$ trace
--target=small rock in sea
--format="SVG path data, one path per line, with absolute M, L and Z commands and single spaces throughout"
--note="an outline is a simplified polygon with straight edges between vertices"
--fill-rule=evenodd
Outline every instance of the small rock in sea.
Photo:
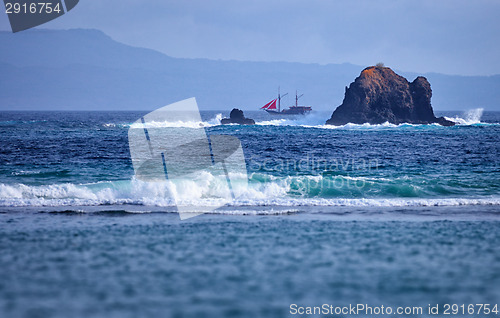
M 256 124 L 255 123 L 254 119 L 246 118 L 244 115 L 243 111 L 239 109 L 235 108 L 231 111 L 230 116 L 230 118 L 225 118 L 221 120 L 222 125 L 229 124 L 252 125 Z

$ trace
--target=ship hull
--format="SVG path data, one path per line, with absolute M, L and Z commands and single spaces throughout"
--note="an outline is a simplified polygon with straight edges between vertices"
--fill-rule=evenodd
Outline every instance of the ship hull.
M 291 108 L 283 110 L 280 112 L 273 110 L 266 110 L 267 113 L 274 115 L 305 115 L 312 111 L 312 109 L 296 109 Z

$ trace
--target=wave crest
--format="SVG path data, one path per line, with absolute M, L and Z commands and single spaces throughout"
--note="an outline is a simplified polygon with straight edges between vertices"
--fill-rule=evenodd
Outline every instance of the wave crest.
M 463 125 L 470 125 L 477 124 L 481 123 L 481 119 L 484 109 L 482 108 L 477 108 L 475 109 L 469 110 L 465 112 L 462 116 L 463 117 L 456 116 L 451 118 L 449 117 L 444 117 L 448 120 L 455 122 L 456 124 Z
M 192 128 L 194 129 L 211 127 L 221 125 L 222 116 L 221 112 L 212 118 L 206 121 L 195 122 L 193 121 L 172 121 L 174 122 L 164 121 L 159 122 L 155 121 L 152 121 L 145 124 L 140 123 L 126 124 L 106 123 L 101 126 L 108 128 L 112 128 L 116 127 L 125 128 L 141 129 L 148 128 Z
M 137 180 L 109 181 L 86 184 L 58 184 L 37 186 L 21 184 L 0 184 L 0 206 L 6 207 L 75 206 L 129 205 L 169 207 L 179 204 L 187 206 L 319 206 L 413 206 L 500 205 L 500 197 L 493 193 L 489 196 L 471 194 L 470 190 L 458 188 L 453 190 L 448 187 L 423 180 L 416 180 L 404 178 L 396 178 L 341 176 L 327 177 L 319 176 L 307 176 L 267 177 L 258 173 L 252 173 L 250 178 L 247 190 L 238 191 L 237 199 L 233 202 L 217 181 L 209 175 L 199 175 L 201 179 L 196 181 L 188 180 L 173 185 L 170 181 L 162 182 L 144 182 Z

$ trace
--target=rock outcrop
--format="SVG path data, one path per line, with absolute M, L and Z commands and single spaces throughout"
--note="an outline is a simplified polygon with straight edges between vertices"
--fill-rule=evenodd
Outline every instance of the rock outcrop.
M 230 118 L 225 118 L 221 120 L 221 123 L 225 125 L 226 124 L 230 124 L 251 125 L 255 125 L 255 120 L 251 119 L 245 117 L 243 111 L 235 108 L 231 111 L 230 116 Z
M 360 75 L 346 90 L 343 102 L 334 112 L 326 124 L 337 125 L 344 125 L 348 123 L 361 124 L 365 123 L 376 124 L 387 122 L 395 124 L 407 123 L 418 124 L 426 124 L 437 123 L 446 126 L 451 126 L 455 124 L 442 117 L 435 117 L 431 104 L 432 91 L 429 83 L 425 77 L 420 76 L 410 83 L 403 77 L 398 75 L 388 67 L 378 66 L 372 66 L 363 70 Z

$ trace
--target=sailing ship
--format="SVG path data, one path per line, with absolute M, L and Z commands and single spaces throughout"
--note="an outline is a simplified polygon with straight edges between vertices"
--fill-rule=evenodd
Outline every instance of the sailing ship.
M 296 93 L 295 102 L 295 106 L 291 106 L 287 109 L 281 110 L 281 98 L 287 95 L 289 93 L 283 94 L 285 95 L 280 95 L 280 91 L 278 89 L 278 98 L 274 99 L 268 103 L 264 105 L 261 109 L 265 110 L 267 113 L 275 115 L 303 115 L 307 114 L 312 111 L 312 106 L 298 106 L 298 99 L 305 94 L 298 95 L 297 90 Z

